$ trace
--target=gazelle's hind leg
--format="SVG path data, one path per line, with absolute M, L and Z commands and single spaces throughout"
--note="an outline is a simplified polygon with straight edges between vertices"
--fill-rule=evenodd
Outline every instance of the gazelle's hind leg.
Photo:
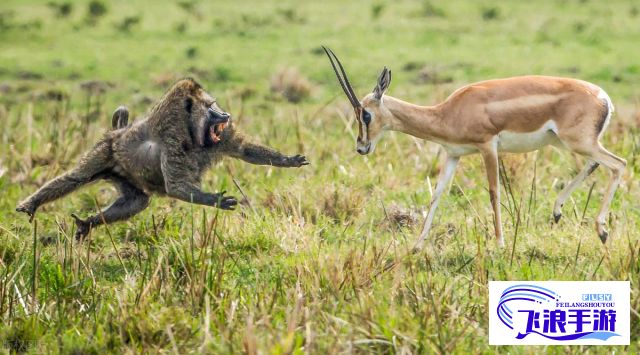
M 600 210 L 596 219 L 596 230 L 602 242 L 605 243 L 609 234 L 605 229 L 606 218 L 609 210 L 612 199 L 618 186 L 627 163 L 625 160 L 615 155 L 608 151 L 598 143 L 596 151 L 591 154 L 590 158 L 602 165 L 608 168 L 611 172 L 611 178 L 603 198 Z
M 561 209 L 566 201 L 574 190 L 592 173 L 596 170 L 599 165 L 598 163 L 590 159 L 585 165 L 578 175 L 575 176 L 564 188 L 559 194 L 555 202 L 553 212 L 554 221 L 558 223 L 562 215 Z

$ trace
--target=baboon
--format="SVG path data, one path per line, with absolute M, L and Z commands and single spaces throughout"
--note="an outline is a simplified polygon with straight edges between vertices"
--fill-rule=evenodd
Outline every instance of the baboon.
M 236 197 L 224 196 L 225 192 L 210 193 L 200 190 L 201 175 L 213 164 L 226 155 L 241 159 L 252 164 L 286 167 L 300 167 L 309 163 L 304 155 L 286 156 L 271 148 L 250 142 L 244 135 L 237 131 L 230 114 L 222 110 L 211 96 L 194 79 L 188 78 L 176 82 L 151 109 L 145 118 L 128 126 L 128 110 L 124 107 L 118 108 L 112 118 L 112 130 L 106 133 L 93 148 L 82 157 L 74 169 L 48 182 L 32 195 L 18 204 L 16 211 L 27 213 L 32 221 L 39 206 L 62 197 L 83 185 L 100 179 L 112 182 L 120 192 L 119 199 L 98 214 L 82 219 L 73 214 L 77 228 L 75 237 L 80 240 L 84 239 L 92 228 L 104 224 L 127 219 L 147 208 L 151 194 L 165 195 L 188 202 L 231 210 L 237 205 Z

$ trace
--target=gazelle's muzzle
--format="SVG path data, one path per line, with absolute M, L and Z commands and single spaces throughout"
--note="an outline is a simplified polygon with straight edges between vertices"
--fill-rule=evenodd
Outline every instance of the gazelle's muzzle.
M 371 143 L 369 143 L 365 145 L 360 145 L 359 143 L 356 149 L 359 154 L 364 155 L 370 153 L 371 149 Z
M 372 150 L 372 145 L 370 141 L 366 142 L 359 137 L 357 139 L 356 150 L 359 154 L 364 155 L 369 154 Z

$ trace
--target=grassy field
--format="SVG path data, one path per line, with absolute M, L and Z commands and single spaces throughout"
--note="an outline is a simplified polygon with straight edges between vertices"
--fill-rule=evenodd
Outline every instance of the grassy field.
M 327 352 L 438 353 L 640 352 L 640 213 L 639 158 L 640 96 L 640 4 L 633 1 L 555 0 L 533 1 L 246 1 L 128 1 L 2 0 L 0 14 L 0 351 L 37 353 L 174 352 L 323 353 Z M 439 169 L 439 146 L 394 133 L 384 138 L 373 156 L 361 157 L 355 151 L 353 114 L 319 45 L 330 45 L 343 61 L 360 96 L 370 91 L 383 64 L 395 72 L 388 94 L 421 104 L 436 104 L 459 86 L 478 80 L 524 74 L 575 76 L 604 87 L 618 109 L 604 138 L 604 145 L 630 163 L 612 206 L 609 242 L 603 247 L 592 227 L 609 174 L 601 168 L 572 195 L 559 225 L 552 224 L 551 208 L 558 192 L 584 164 L 580 157 L 550 148 L 535 153 L 503 156 L 503 176 L 510 187 L 503 191 L 503 219 L 507 247 L 499 250 L 493 236 L 492 218 L 481 159 L 477 156 L 464 157 L 449 194 L 443 197 L 426 251 L 416 255 L 406 255 L 419 231 Z M 225 190 L 245 200 L 239 211 L 224 212 L 157 197 L 146 211 L 126 222 L 96 229 L 90 240 L 80 245 L 73 240 L 72 212 L 85 216 L 110 203 L 117 193 L 110 185 L 98 183 L 42 208 L 33 224 L 14 211 L 17 202 L 69 167 L 110 127 L 110 114 L 119 104 L 126 104 L 139 118 L 176 78 L 194 76 L 234 115 L 240 129 L 285 153 L 305 153 L 312 164 L 299 170 L 260 167 L 229 159 L 211 169 L 202 182 L 207 191 Z M 629 347 L 492 347 L 488 345 L 488 280 L 631 280 L 632 334 Z

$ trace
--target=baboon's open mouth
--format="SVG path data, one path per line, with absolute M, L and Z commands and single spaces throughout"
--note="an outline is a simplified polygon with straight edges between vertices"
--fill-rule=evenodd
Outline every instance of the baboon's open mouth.
M 221 135 L 227 124 L 227 122 L 216 124 L 210 127 L 210 134 L 211 138 L 214 143 L 217 143 L 222 140 Z

